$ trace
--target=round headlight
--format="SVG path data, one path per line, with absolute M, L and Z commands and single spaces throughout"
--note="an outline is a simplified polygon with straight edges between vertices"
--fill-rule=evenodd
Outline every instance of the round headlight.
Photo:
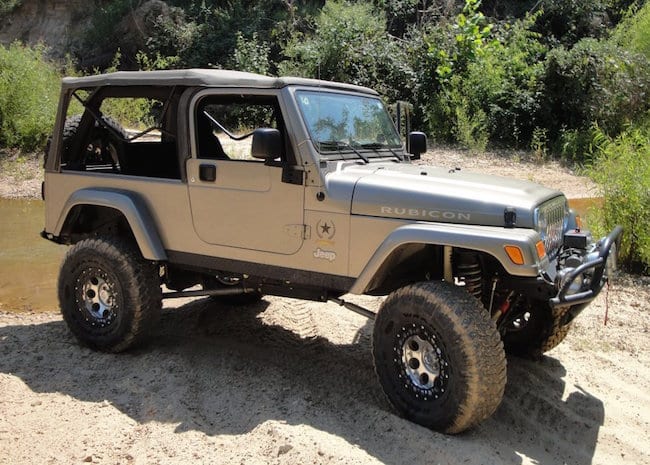
M 537 220 L 537 224 L 536 226 L 538 231 L 543 234 L 546 232 L 547 226 L 547 220 L 545 212 L 543 210 L 539 212 Z

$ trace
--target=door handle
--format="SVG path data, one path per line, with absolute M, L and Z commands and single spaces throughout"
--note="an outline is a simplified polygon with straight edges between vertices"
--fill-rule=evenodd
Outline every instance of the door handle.
M 199 178 L 201 181 L 212 182 L 216 181 L 216 166 L 211 164 L 201 164 L 199 167 Z

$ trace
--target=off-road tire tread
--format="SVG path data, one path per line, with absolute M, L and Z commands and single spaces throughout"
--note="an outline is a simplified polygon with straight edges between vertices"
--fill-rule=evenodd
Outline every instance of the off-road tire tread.
M 79 126 L 82 118 L 82 114 L 76 114 L 65 119 L 62 136 L 63 154 L 70 149 L 69 145 L 72 140 L 78 131 Z M 117 132 L 123 140 L 128 139 L 128 134 L 122 126 L 114 119 L 107 116 L 103 116 L 104 122 Z M 44 152 L 44 168 L 47 162 L 52 141 L 52 135 L 47 140 Z M 95 127 L 99 128 L 98 122 L 95 122 Z M 113 137 L 113 133 L 109 135 Z
M 94 349 L 109 352 L 121 352 L 137 345 L 145 340 L 160 318 L 162 303 L 162 293 L 157 271 L 154 264 L 144 259 L 134 245 L 115 238 L 93 238 L 80 241 L 69 249 L 65 256 L 60 269 L 58 288 L 60 305 L 62 314 L 71 331 L 80 342 Z M 65 279 L 72 269 L 81 265 L 85 254 L 92 254 L 94 260 L 98 259 L 108 264 L 117 263 L 116 267 L 111 269 L 121 281 L 121 285 L 124 296 L 124 311 L 130 312 L 130 321 L 126 328 L 110 343 L 99 341 L 76 325 L 69 312 L 76 311 L 76 304 L 66 305 L 64 293 Z
M 508 339 L 508 334 L 505 335 L 504 345 L 506 353 L 524 358 L 535 360 L 541 359 L 543 354 L 551 350 L 560 344 L 566 337 L 571 328 L 572 323 L 562 324 L 563 317 L 570 308 L 564 307 L 555 308 L 546 307 L 535 309 L 539 314 L 535 318 L 541 318 L 543 326 L 536 331 L 536 334 L 526 334 L 523 336 L 513 333 L 514 341 Z
M 502 341 L 494 323 L 478 301 L 463 290 L 442 282 L 424 282 L 405 286 L 389 295 L 378 312 L 372 342 L 376 373 L 388 399 L 404 416 L 420 424 L 448 434 L 456 434 L 473 427 L 493 414 L 501 402 L 506 384 L 507 365 Z M 447 351 L 455 351 L 465 362 L 465 367 L 455 367 L 457 380 L 461 380 L 452 396 L 458 398 L 453 411 L 444 413 L 443 420 L 425 417 L 413 407 L 396 405 L 393 400 L 395 385 L 387 378 L 388 372 L 381 364 L 381 345 L 393 342 L 379 339 L 379 331 L 400 312 L 400 308 L 409 310 L 411 314 L 416 308 L 434 328 L 445 343 Z M 432 324 L 437 319 L 437 325 Z
M 564 340 L 571 328 L 572 324 L 570 323 L 561 325 L 563 317 L 568 310 L 567 308 L 556 308 L 552 310 L 552 325 L 547 336 L 542 339 L 540 346 L 541 353 L 544 353 L 554 348 Z
M 64 123 L 63 134 L 62 133 L 63 150 L 64 154 L 69 149 L 68 145 L 78 130 L 82 115 L 78 114 L 79 115 L 74 115 L 67 118 Z M 52 140 L 52 136 L 49 136 L 47 140 L 46 145 L 44 151 L 44 168 L 47 163 L 51 146 Z

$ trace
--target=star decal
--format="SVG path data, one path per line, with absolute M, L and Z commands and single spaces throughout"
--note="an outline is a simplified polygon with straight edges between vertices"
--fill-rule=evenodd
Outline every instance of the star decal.
M 320 219 L 316 225 L 316 232 L 319 238 L 328 241 L 332 241 L 336 233 L 336 226 L 334 222 L 330 220 Z

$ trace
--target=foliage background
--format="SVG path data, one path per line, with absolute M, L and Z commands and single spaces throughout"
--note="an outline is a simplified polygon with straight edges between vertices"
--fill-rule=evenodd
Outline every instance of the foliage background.
M 650 214 L 642 206 L 648 204 L 648 180 L 650 88 L 650 5 L 642 0 L 455 0 L 440 2 L 428 0 L 256 0 L 227 1 L 205 0 L 95 0 L 84 14 L 88 26 L 80 39 L 81 49 L 71 48 L 67 63 L 49 61 L 46 46 L 28 47 L 18 43 L 0 47 L 0 145 L 34 150 L 44 146 L 53 121 L 61 75 L 121 69 L 157 69 L 195 67 L 230 68 L 272 75 L 288 74 L 349 82 L 376 88 L 391 105 L 398 101 L 408 102 L 412 111 L 412 127 L 424 130 L 433 142 L 458 144 L 474 152 L 492 148 L 531 149 L 541 157 L 559 157 L 572 164 L 584 167 L 602 184 L 607 204 L 599 224 L 603 227 L 620 222 L 630 231 L 629 242 L 622 245 L 625 261 L 650 265 L 645 231 L 650 231 Z M 0 20 L 20 6 L 21 0 L 0 0 Z

